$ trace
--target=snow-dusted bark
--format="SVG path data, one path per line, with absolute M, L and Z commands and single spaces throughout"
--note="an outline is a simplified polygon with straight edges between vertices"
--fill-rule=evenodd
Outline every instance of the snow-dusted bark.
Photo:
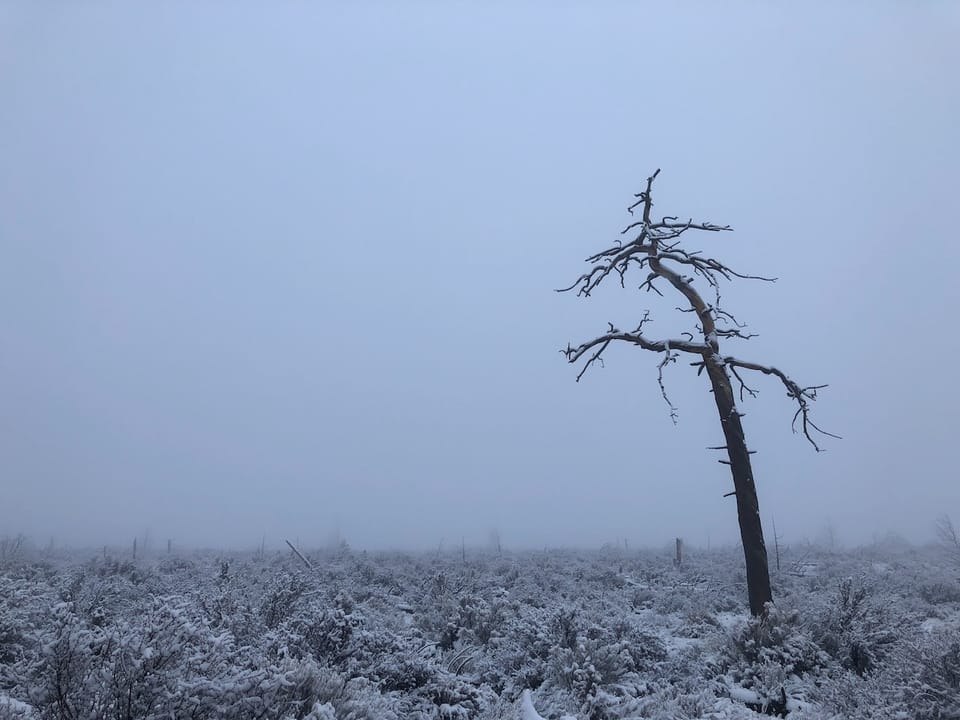
M 694 315 L 697 335 L 686 332 L 682 338 L 665 340 L 651 339 L 644 334 L 644 326 L 651 318 L 646 312 L 635 330 L 626 333 L 609 324 L 608 332 L 575 347 L 568 345 L 564 352 L 570 364 L 586 359 L 577 377 L 578 382 L 590 366 L 601 360 L 603 353 L 613 341 L 626 342 L 651 352 L 664 353 L 658 368 L 658 380 L 663 398 L 670 408 L 671 417 L 675 420 L 676 410 L 670 401 L 663 382 L 663 368 L 683 353 L 696 357 L 692 363 L 700 375 L 705 369 L 713 392 L 725 441 L 718 449 L 725 450 L 733 479 L 739 522 L 745 558 L 751 613 L 762 614 L 766 604 L 772 599 L 765 547 L 752 468 L 731 380 L 731 373 L 739 383 L 740 396 L 756 394 L 743 381 L 740 370 L 751 370 L 778 377 L 797 404 L 794 422 L 795 430 L 798 420 L 804 436 L 819 450 L 812 433 L 829 435 L 816 426 L 809 417 L 810 403 L 822 386 L 801 387 L 779 369 L 720 355 L 721 338 L 748 339 L 752 337 L 732 314 L 721 308 L 719 287 L 721 280 L 740 278 L 772 281 L 776 279 L 742 274 L 717 260 L 680 247 L 682 236 L 690 230 L 713 232 L 730 231 L 730 227 L 666 216 L 657 221 L 652 218 L 652 185 L 660 171 L 656 170 L 647 180 L 646 188 L 628 210 L 642 209 L 642 217 L 625 228 L 622 234 L 635 233 L 631 241 L 623 241 L 586 259 L 593 267 L 561 292 L 577 289 L 578 295 L 586 297 L 606 278 L 615 273 L 624 288 L 627 271 L 632 267 L 647 269 L 648 275 L 639 288 L 662 294 L 655 282 L 663 280 L 685 298 L 686 306 L 678 310 Z M 714 291 L 714 302 L 708 303 L 693 284 L 697 277 Z

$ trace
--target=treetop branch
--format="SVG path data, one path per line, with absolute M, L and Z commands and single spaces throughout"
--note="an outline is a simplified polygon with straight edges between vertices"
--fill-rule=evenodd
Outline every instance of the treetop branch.
M 637 201 L 627 208 L 632 215 L 635 209 L 642 205 L 642 219 L 629 223 L 621 232 L 621 236 L 638 230 L 631 241 L 618 240 L 611 246 L 588 257 L 586 261 L 594 266 L 575 280 L 572 284 L 556 291 L 566 292 L 576 289 L 579 296 L 588 297 L 612 272 L 619 276 L 621 287 L 625 287 L 625 277 L 630 267 L 649 268 L 651 273 L 641 287 L 659 292 L 652 284 L 652 280 L 663 274 L 660 269 L 665 261 L 690 268 L 694 275 L 703 278 L 712 286 L 718 287 L 720 278 L 730 281 L 734 278 L 759 280 L 772 282 L 777 279 L 739 272 L 713 258 L 702 256 L 699 251 L 690 252 L 680 248 L 678 239 L 689 230 L 712 232 L 732 231 L 732 227 L 708 222 L 695 222 L 692 218 L 682 222 L 675 216 L 664 216 L 658 221 L 651 220 L 653 180 L 659 175 L 659 170 L 648 178 L 646 190 L 636 195 Z
M 665 215 L 658 221 L 652 220 L 652 187 L 660 169 L 647 178 L 645 189 L 635 195 L 636 201 L 627 208 L 631 216 L 641 207 L 640 218 L 626 226 L 620 235 L 636 232 L 631 240 L 618 240 L 611 246 L 586 258 L 592 267 L 560 292 L 577 291 L 578 296 L 588 297 L 611 273 L 618 277 L 621 287 L 626 287 L 626 274 L 631 267 L 647 270 L 647 276 L 638 289 L 663 294 L 654 283 L 661 278 L 685 297 L 688 305 L 677 310 L 695 315 L 695 328 L 702 341 L 695 341 L 693 333 L 683 333 L 680 339 L 650 339 L 641 330 L 649 320 L 649 312 L 645 313 L 637 329 L 631 332 L 619 330 L 610 324 L 606 333 L 577 346 L 569 346 L 562 351 L 571 364 L 587 358 L 577 377 L 578 382 L 594 363 L 603 364 L 603 355 L 613 341 L 626 342 L 651 352 L 664 353 L 664 358 L 658 366 L 658 381 L 661 393 L 671 410 L 671 418 L 676 422 L 676 409 L 668 398 L 663 382 L 663 368 L 682 352 L 702 356 L 693 364 L 701 374 L 710 362 L 720 362 L 728 369 L 739 385 L 740 400 L 758 393 L 745 383 L 741 370 L 751 370 L 778 377 L 798 407 L 791 426 L 796 433 L 798 427 L 817 451 L 821 450 L 813 436 L 839 437 L 819 428 L 810 418 L 810 403 L 816 399 L 816 391 L 826 386 L 801 387 L 777 368 L 719 356 L 720 339 L 731 338 L 746 340 L 755 337 L 733 314 L 721 307 L 720 280 L 746 279 L 775 282 L 777 278 L 741 273 L 715 258 L 704 256 L 700 250 L 687 250 L 680 247 L 681 237 L 689 230 L 712 232 L 731 231 L 732 227 L 708 222 L 682 221 L 677 216 Z M 699 277 L 713 290 L 714 303 L 706 303 L 693 284 Z

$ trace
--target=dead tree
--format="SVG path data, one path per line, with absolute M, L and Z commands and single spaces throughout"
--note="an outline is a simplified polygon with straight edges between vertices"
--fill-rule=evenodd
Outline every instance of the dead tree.
M 664 386 L 663 369 L 683 355 L 691 357 L 699 375 L 705 372 L 710 381 L 726 444 L 712 449 L 725 450 L 728 459 L 719 461 L 730 466 L 735 490 L 728 494 L 736 497 L 740 530 L 745 558 L 749 601 L 752 614 L 762 615 L 766 603 L 772 600 L 766 552 L 750 458 L 731 379 L 736 379 L 740 399 L 757 393 L 745 383 L 743 371 L 755 371 L 778 378 L 797 406 L 792 425 L 795 433 L 798 428 L 818 452 L 815 434 L 837 437 L 820 429 L 810 418 L 810 405 L 824 385 L 802 387 L 779 369 L 721 354 L 720 340 L 753 338 L 734 315 L 721 307 L 720 283 L 738 278 L 772 282 L 776 279 L 743 274 L 714 259 L 680 247 L 688 231 L 723 232 L 732 228 L 665 215 L 656 221 L 653 216 L 652 187 L 660 169 L 647 178 L 646 189 L 636 195 L 627 212 L 641 215 L 620 233 L 626 237 L 586 259 L 593 266 L 570 286 L 557 292 L 577 291 L 578 296 L 587 297 L 611 275 L 625 288 L 628 271 L 632 268 L 648 272 L 638 289 L 663 295 L 659 286 L 668 285 L 685 298 L 685 307 L 676 308 L 695 317 L 696 335 L 687 332 L 677 339 L 650 339 L 644 332 L 651 315 L 647 310 L 634 330 L 623 331 L 610 324 L 607 332 L 575 347 L 569 345 L 563 352 L 570 364 L 585 359 L 576 381 L 595 363 L 603 364 L 603 353 L 617 340 L 663 355 L 658 367 L 658 385 L 675 423 L 677 414 Z M 712 302 L 708 302 L 694 286 L 695 280 L 705 284 L 711 290 Z
M 960 566 L 960 535 L 948 515 L 944 514 L 937 519 L 936 528 L 937 539 L 940 545 L 955 562 Z

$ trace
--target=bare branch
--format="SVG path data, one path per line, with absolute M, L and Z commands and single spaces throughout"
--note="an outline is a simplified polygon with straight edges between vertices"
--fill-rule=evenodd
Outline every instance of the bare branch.
M 577 287 L 577 294 L 584 297 L 589 297 L 593 290 L 612 272 L 617 272 L 621 280 L 621 287 L 624 287 L 624 278 L 631 262 L 643 268 L 650 260 L 646 255 L 649 246 L 644 246 L 642 242 L 634 242 L 624 246 L 616 246 L 588 258 L 586 262 L 597 263 L 591 270 L 581 275 L 571 286 L 555 290 L 558 292 L 567 292 Z M 600 262 L 605 258 L 610 258 L 604 262 Z
M 692 363 L 702 373 L 708 361 L 719 356 L 719 341 L 724 338 L 749 339 L 757 336 L 745 330 L 746 325 L 721 307 L 720 284 L 722 280 L 747 279 L 774 282 L 776 278 L 743 273 L 699 251 L 688 251 L 679 246 L 681 236 L 688 231 L 722 232 L 732 230 L 729 226 L 664 215 L 659 221 L 652 219 L 652 184 L 659 174 L 659 169 L 647 178 L 645 190 L 633 196 L 637 199 L 627 208 L 632 216 L 641 207 L 641 217 L 626 226 L 620 235 L 635 233 L 631 240 L 618 240 L 611 246 L 586 258 L 593 267 L 559 293 L 576 289 L 578 295 L 588 297 L 611 273 L 619 278 L 621 287 L 625 287 L 627 271 L 632 267 L 649 270 L 646 278 L 639 286 L 640 290 L 664 295 L 655 283 L 659 279 L 665 280 L 686 298 L 689 307 L 677 309 L 696 316 L 695 329 L 704 342 L 694 342 L 693 334 L 684 332 L 679 340 L 650 340 L 640 330 L 650 316 L 646 314 L 635 332 L 619 331 L 611 324 L 607 333 L 575 347 L 569 346 L 563 351 L 568 361 L 574 363 L 586 356 L 586 361 L 577 376 L 578 382 L 593 363 L 603 364 L 603 354 L 613 341 L 629 342 L 651 352 L 664 353 L 664 359 L 658 366 L 658 379 L 664 399 L 671 409 L 671 417 L 676 421 L 676 410 L 667 396 L 663 382 L 663 367 L 676 360 L 679 351 L 701 355 L 703 359 Z M 791 424 L 796 433 L 798 425 L 809 442 L 820 452 L 813 435 L 839 437 L 819 428 L 810 417 L 810 404 L 823 386 L 801 387 L 778 369 L 727 357 L 720 360 L 730 371 L 738 383 L 741 401 L 747 395 L 756 396 L 756 390 L 747 385 L 740 370 L 753 370 L 778 377 L 798 407 Z M 698 277 L 714 290 L 714 303 L 706 304 L 693 284 Z M 677 271 L 688 267 L 693 277 Z
M 662 297 L 663 293 L 655 286 L 653 285 L 653 281 L 660 276 L 656 273 L 650 273 L 644 283 L 640 285 L 638 289 L 648 291 L 652 290 Z
M 738 372 L 736 367 L 732 366 L 729 368 L 739 383 L 740 388 L 739 392 L 741 401 L 744 401 L 744 392 L 748 393 L 752 397 L 756 397 L 757 393 L 756 391 L 747 386 L 740 374 Z
M 674 425 L 677 425 L 678 413 L 677 409 L 673 404 L 667 394 L 663 379 L 663 370 L 666 365 L 672 362 L 676 362 L 677 355 L 672 352 L 668 341 L 664 356 L 658 366 L 658 382 L 661 392 L 663 398 L 670 410 L 671 419 Z
M 728 281 L 734 278 L 759 280 L 769 282 L 776 282 L 777 278 L 752 275 L 737 272 L 728 266 L 712 258 L 701 257 L 696 253 L 691 253 L 675 248 L 670 250 L 664 249 L 659 256 L 661 260 L 670 260 L 677 263 L 692 266 L 698 274 L 703 275 L 712 285 L 717 281 L 714 273 L 721 275 Z
M 576 289 L 578 295 L 588 297 L 613 272 L 620 278 L 621 287 L 625 287 L 625 275 L 632 265 L 642 268 L 649 267 L 652 272 L 639 288 L 661 293 L 651 282 L 658 276 L 664 276 L 662 261 L 666 261 L 690 267 L 695 277 L 700 277 L 716 289 L 721 278 L 729 281 L 735 278 L 771 281 L 776 279 L 738 272 L 714 258 L 704 257 L 697 251 L 686 251 L 679 247 L 679 238 L 688 231 L 722 232 L 733 230 L 729 225 L 718 225 L 708 222 L 681 221 L 675 216 L 664 216 L 658 221 L 651 220 L 653 182 L 659 173 L 659 168 L 647 181 L 646 189 L 634 196 L 637 200 L 627 208 L 632 216 L 636 208 L 643 206 L 642 217 L 627 225 L 621 232 L 621 236 L 638 231 L 631 241 L 616 241 L 614 245 L 588 257 L 586 261 L 595 266 L 580 276 L 569 286 L 556 291 L 566 292 Z
M 633 195 L 640 199 L 627 208 L 628 212 L 632 215 L 635 208 L 641 204 L 645 205 L 643 215 L 644 221 L 649 221 L 649 212 L 652 207 L 651 192 L 653 182 L 661 171 L 659 167 L 651 176 L 647 178 L 646 191 Z
M 600 344 L 615 340 L 627 342 L 641 347 L 646 350 L 654 352 L 665 352 L 667 348 L 695 354 L 701 354 L 709 349 L 709 346 L 702 343 L 695 343 L 677 339 L 669 340 L 649 340 L 640 334 L 617 331 L 605 334 L 574 348 L 569 347 L 563 351 L 569 362 L 573 363 L 580 359 L 586 351 Z
M 575 381 L 579 382 L 582 377 L 590 366 L 595 362 L 599 361 L 601 367 L 604 367 L 604 363 L 601 356 L 602 354 L 610 344 L 611 340 L 606 340 L 588 360 L 578 374 Z M 567 352 L 569 353 L 570 350 L 569 345 Z
M 711 350 L 710 345 L 680 339 L 660 340 L 651 340 L 645 337 L 641 331 L 643 324 L 649 320 L 649 314 L 645 314 L 638 328 L 632 332 L 624 332 L 609 324 L 608 332 L 576 347 L 569 345 L 566 349 L 561 351 L 566 357 L 568 362 L 572 364 L 577 362 L 594 348 L 598 348 L 590 356 L 577 378 L 578 381 L 590 365 L 601 359 L 602 354 L 612 341 L 621 341 L 636 345 L 651 352 L 664 353 L 670 351 L 676 351 L 702 355 Z
M 745 333 L 738 329 L 724 329 L 718 328 L 715 332 L 720 337 L 727 337 L 748 340 L 758 336 L 754 333 Z
M 744 323 L 739 322 L 733 314 L 720 308 L 719 305 L 719 295 L 717 295 L 716 304 L 710 308 L 712 312 L 718 320 L 728 324 L 732 324 L 736 327 L 742 329 L 748 326 Z
M 812 436 L 813 433 L 837 439 L 843 439 L 836 435 L 826 431 L 817 426 L 810 417 L 810 402 L 817 400 L 817 391 L 828 386 L 821 385 L 802 387 L 777 368 L 739 360 L 730 356 L 722 358 L 722 362 L 729 368 L 741 383 L 741 397 L 744 389 L 752 395 L 757 394 L 746 387 L 736 369 L 740 368 L 759 372 L 779 378 L 787 391 L 787 396 L 797 402 L 798 406 L 790 427 L 796 432 L 797 419 L 801 419 L 801 428 L 805 437 L 818 452 L 822 450 Z

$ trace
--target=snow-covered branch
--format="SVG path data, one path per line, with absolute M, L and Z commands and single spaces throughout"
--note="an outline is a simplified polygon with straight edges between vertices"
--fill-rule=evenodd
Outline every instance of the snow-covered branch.
M 650 218 L 653 205 L 651 190 L 653 182 L 659 173 L 659 168 L 647 181 L 646 190 L 635 195 L 638 200 L 627 208 L 630 213 L 642 206 L 642 218 L 629 224 L 621 232 L 621 236 L 637 231 L 629 242 L 618 241 L 613 245 L 587 258 L 587 262 L 594 266 L 575 280 L 570 286 L 557 290 L 562 293 L 576 289 L 578 295 L 588 297 L 610 275 L 615 272 L 624 288 L 627 271 L 634 266 L 639 269 L 650 268 L 650 273 L 640 288 L 660 293 L 652 283 L 657 277 L 665 276 L 662 263 L 667 261 L 690 268 L 694 275 L 702 278 L 713 287 L 718 287 L 720 279 L 731 280 L 735 278 L 776 281 L 772 278 L 746 274 L 734 270 L 716 259 L 702 256 L 698 251 L 690 252 L 678 247 L 679 238 L 690 229 L 711 232 L 731 231 L 729 225 L 717 225 L 709 222 L 679 221 L 676 216 L 664 216 L 658 222 Z
M 787 391 L 787 396 L 797 402 L 798 407 L 791 424 L 792 429 L 796 432 L 799 419 L 803 435 L 819 453 L 822 450 L 814 439 L 813 434 L 820 435 L 837 439 L 842 439 L 838 435 L 825 431 L 816 425 L 810 417 L 810 402 L 817 400 L 817 391 L 828 385 L 818 385 L 802 387 L 778 368 L 740 360 L 731 356 L 722 357 L 723 364 L 727 366 L 740 384 L 741 399 L 744 392 L 752 396 L 756 396 L 757 392 L 746 386 L 737 369 L 757 371 L 767 375 L 772 375 L 780 379 Z
M 574 347 L 570 345 L 562 351 L 571 364 L 576 363 L 593 349 L 593 351 L 576 377 L 578 382 L 586 371 L 595 362 L 599 362 L 602 366 L 602 355 L 612 341 L 621 341 L 636 345 L 648 351 L 660 353 L 669 353 L 676 351 L 701 355 L 712 350 L 710 345 L 681 339 L 659 340 L 651 340 L 644 336 L 639 328 L 632 332 L 622 331 L 610 324 L 608 332 L 591 340 Z
M 622 234 L 637 232 L 630 241 L 620 241 L 586 259 L 593 267 L 560 293 L 576 289 L 578 295 L 587 297 L 610 275 L 615 273 L 624 287 L 626 273 L 632 267 L 647 269 L 647 276 L 638 289 L 664 294 L 654 283 L 662 279 L 685 297 L 686 307 L 676 308 L 695 317 L 694 327 L 703 340 L 695 342 L 693 333 L 684 333 L 680 339 L 652 340 L 641 331 L 650 318 L 646 313 L 635 331 L 626 333 L 610 324 L 608 332 L 577 346 L 568 345 L 563 352 L 570 364 L 586 359 L 576 378 L 578 382 L 593 363 L 603 364 L 603 355 L 613 341 L 623 341 L 665 355 L 658 366 L 658 382 L 663 398 L 670 408 L 672 420 L 676 421 L 676 409 L 667 395 L 663 380 L 663 369 L 682 352 L 700 355 L 701 359 L 693 363 L 702 372 L 710 362 L 720 361 L 738 382 L 740 398 L 758 394 L 745 381 L 740 370 L 753 370 L 778 377 L 798 406 L 792 422 L 794 432 L 799 424 L 804 435 L 817 451 L 821 450 L 813 435 L 839 437 L 819 428 L 810 418 L 810 405 L 823 385 L 802 387 L 777 368 L 720 356 L 720 341 L 726 338 L 748 340 L 756 336 L 730 312 L 720 306 L 720 280 L 753 279 L 774 282 L 776 278 L 741 273 L 713 258 L 679 247 L 680 237 L 689 230 L 716 232 L 731 230 L 730 226 L 690 220 L 681 221 L 675 216 L 664 216 L 658 221 L 652 219 L 652 186 L 659 173 L 659 169 L 647 178 L 646 189 L 635 195 L 636 201 L 627 208 L 632 216 L 639 208 L 642 216 L 623 230 Z M 703 279 L 713 292 L 714 301 L 708 304 L 694 285 L 696 278 Z

